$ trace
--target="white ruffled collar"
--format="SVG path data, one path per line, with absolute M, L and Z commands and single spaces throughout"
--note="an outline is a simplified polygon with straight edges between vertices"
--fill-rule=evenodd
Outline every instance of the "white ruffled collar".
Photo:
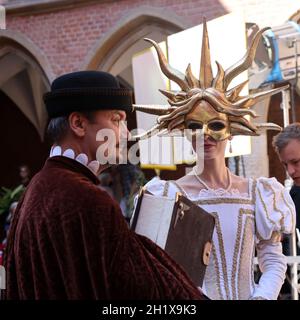
M 229 189 L 231 190 L 226 190 L 223 188 L 211 189 L 206 189 L 204 188 L 200 190 L 198 194 L 191 194 L 186 191 L 183 187 L 178 185 L 177 183 L 173 181 L 175 185 L 176 189 L 184 193 L 186 197 L 191 199 L 192 201 L 196 201 L 200 199 L 207 198 L 205 199 L 214 198 L 243 198 L 249 199 L 251 196 L 251 192 L 253 183 L 253 179 L 249 178 L 248 181 L 248 192 L 240 192 L 238 189 L 234 188 Z
M 88 156 L 84 153 L 81 153 L 76 156 L 74 150 L 70 148 L 69 148 L 64 151 L 61 150 L 63 149 L 59 146 L 52 146 L 49 157 L 59 156 L 63 156 L 77 161 L 85 166 L 89 169 L 97 176 L 100 165 L 99 161 L 95 160 L 89 162 Z
M 232 197 L 245 198 L 249 197 L 249 194 L 240 192 L 238 189 L 234 189 L 226 190 L 222 188 L 217 188 L 219 189 L 201 189 L 198 195 L 199 198 L 206 197 Z

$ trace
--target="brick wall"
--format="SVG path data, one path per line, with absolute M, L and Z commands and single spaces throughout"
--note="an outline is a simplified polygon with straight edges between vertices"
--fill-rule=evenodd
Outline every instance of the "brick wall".
M 82 62 L 89 51 L 119 20 L 125 17 L 133 10 L 141 6 L 150 6 L 154 8 L 166 8 L 165 15 L 168 16 L 168 11 L 186 20 L 189 25 L 196 25 L 201 23 L 204 13 L 208 20 L 226 14 L 226 12 L 240 10 L 244 13 L 246 21 L 255 22 L 262 26 L 267 25 L 276 25 L 282 23 L 293 13 L 300 8 L 300 0 L 295 1 L 289 0 L 266 0 L 262 1 L 256 0 L 209 0 L 188 0 L 184 1 L 180 0 L 153 0 L 149 1 L 141 0 L 126 0 L 122 1 L 103 2 L 61 11 L 22 16 L 8 15 L 7 20 L 7 29 L 14 31 L 18 31 L 34 42 L 48 59 L 55 75 L 59 75 L 80 68 Z

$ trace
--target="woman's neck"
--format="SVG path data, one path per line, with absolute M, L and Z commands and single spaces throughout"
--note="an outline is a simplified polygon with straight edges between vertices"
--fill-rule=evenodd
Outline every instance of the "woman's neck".
M 222 188 L 226 189 L 230 183 L 228 170 L 225 164 L 224 158 L 220 159 L 214 159 L 204 160 L 204 166 L 203 171 L 199 174 L 197 175 L 204 181 L 205 181 L 208 186 L 213 189 Z

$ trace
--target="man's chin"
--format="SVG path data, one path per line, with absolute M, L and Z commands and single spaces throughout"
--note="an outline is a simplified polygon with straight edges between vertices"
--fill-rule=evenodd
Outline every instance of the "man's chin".
M 293 178 L 294 185 L 298 187 L 300 187 L 300 178 L 295 178 L 294 180 Z
M 116 147 L 115 150 L 111 151 L 106 151 L 103 157 L 102 158 L 101 154 L 98 154 L 99 158 L 96 159 L 101 163 L 101 164 L 110 166 L 114 165 L 123 164 L 127 164 L 128 162 L 128 158 L 127 149 L 122 152 L 122 151 L 123 150 L 118 147 Z

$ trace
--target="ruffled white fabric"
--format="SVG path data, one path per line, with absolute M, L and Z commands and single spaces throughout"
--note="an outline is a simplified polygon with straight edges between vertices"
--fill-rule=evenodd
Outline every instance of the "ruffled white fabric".
M 222 188 L 217 188 L 219 189 L 202 189 L 200 190 L 198 195 L 196 196 L 189 195 L 189 198 L 194 201 L 195 201 L 201 198 L 209 198 L 230 197 L 235 198 L 239 197 L 244 198 L 248 198 L 250 194 L 246 193 L 241 193 L 238 189 L 234 189 L 226 190 Z M 166 181 L 164 180 L 160 180 L 159 178 L 155 177 L 151 180 L 145 185 L 148 191 L 157 195 L 158 195 L 162 196 L 164 191 Z M 168 196 L 175 196 L 176 192 L 180 191 L 176 188 L 176 187 L 171 181 L 169 184 L 169 192 Z
M 163 196 L 163 193 L 166 181 L 164 180 L 159 179 L 158 177 L 154 177 L 145 185 L 146 189 L 151 193 L 158 196 Z M 174 184 L 170 184 L 170 188 L 172 185 L 173 192 L 168 193 L 168 197 L 172 198 L 174 197 L 177 190 L 173 185 Z
M 85 166 L 90 170 L 97 176 L 100 165 L 99 161 L 95 160 L 91 161 L 89 161 L 88 157 L 85 153 L 81 153 L 76 156 L 74 150 L 70 148 L 69 148 L 64 151 L 61 150 L 63 149 L 59 146 L 53 146 L 51 149 L 49 157 L 60 156 L 69 157 L 67 158 L 73 159 L 77 161 Z
M 262 239 L 267 240 L 271 239 L 273 232 L 278 232 L 287 234 L 292 233 L 295 227 L 295 208 L 294 203 L 289 194 L 282 184 L 277 181 L 276 178 L 266 178 L 262 177 L 257 180 L 256 197 L 256 225 L 258 234 Z
M 197 200 L 201 198 L 212 198 L 227 197 L 238 198 L 236 197 L 243 198 L 248 198 L 249 194 L 245 192 L 241 192 L 237 189 L 234 189 L 226 190 L 222 188 L 217 188 L 219 189 L 202 189 L 200 190 L 198 195 L 196 196 L 189 196 L 189 198 L 193 200 Z M 149 181 L 146 185 L 148 191 L 152 193 L 157 194 L 163 195 L 163 193 L 166 181 L 164 180 L 160 180 L 159 178 L 155 177 L 153 179 Z M 179 190 L 175 187 L 174 189 L 174 184 L 170 182 L 169 186 L 170 190 L 170 194 L 167 195 L 170 196 L 175 196 L 175 194 Z M 152 190 L 153 192 L 150 191 Z
M 262 274 L 253 294 L 252 299 L 262 297 L 266 299 L 273 300 L 277 298 L 280 292 L 281 287 L 284 281 L 287 267 L 286 259 L 282 252 L 282 245 L 280 241 L 280 234 L 284 233 L 288 234 L 293 232 L 295 228 L 295 208 L 294 203 L 290 196 L 288 191 L 274 178 L 263 178 L 257 179 L 256 198 L 256 231 L 259 239 L 256 246 L 258 262 Z
M 219 234 L 214 231 L 213 240 L 217 253 L 220 273 L 219 278 L 210 280 L 205 278 L 203 290 L 211 299 L 246 299 L 268 299 L 273 300 L 277 298 L 284 280 L 287 266 L 285 257 L 282 253 L 282 246 L 280 240 L 280 233 L 292 233 L 295 227 L 295 206 L 287 190 L 274 178 L 257 178 L 254 193 L 251 192 L 254 180 L 249 180 L 249 189 L 251 194 L 241 193 L 237 190 L 225 192 L 225 190 L 202 190 L 196 198 L 184 193 L 190 200 L 198 202 L 207 212 L 214 212 L 218 214 Z M 175 198 L 176 192 L 183 192 L 171 181 L 166 189 L 166 181 L 155 178 L 146 184 L 147 190 L 153 194 L 160 196 L 166 195 L 171 198 Z M 254 213 L 252 236 L 250 230 L 250 241 L 242 241 L 245 232 L 246 217 L 252 217 L 244 214 L 241 221 L 240 211 L 244 209 Z M 253 280 L 253 269 L 254 245 L 256 248 L 258 261 L 260 269 L 263 273 L 257 285 Z M 238 252 L 238 256 L 233 259 L 238 241 L 240 241 L 240 248 Z M 239 275 L 239 267 L 245 264 L 249 266 Z M 214 204 L 213 199 L 227 199 L 222 203 Z M 252 252 L 253 257 L 249 260 L 243 252 Z M 218 295 L 215 286 L 221 286 L 222 296 Z M 243 278 L 249 279 L 248 283 L 244 281 L 246 287 L 240 284 Z M 220 247 L 220 233 L 222 233 L 222 247 Z M 237 232 L 241 223 L 242 229 L 241 233 Z M 232 198 L 242 200 L 230 202 Z M 236 267 L 236 278 L 233 271 Z M 235 287 L 229 287 L 235 283 Z M 245 294 L 246 289 L 250 291 Z M 214 271 L 210 274 L 214 276 Z
M 248 193 L 241 193 L 238 189 L 234 189 L 226 190 L 222 188 L 217 188 L 219 189 L 201 189 L 198 196 L 199 198 L 208 197 L 235 197 L 233 198 L 240 197 L 244 198 L 248 197 Z

